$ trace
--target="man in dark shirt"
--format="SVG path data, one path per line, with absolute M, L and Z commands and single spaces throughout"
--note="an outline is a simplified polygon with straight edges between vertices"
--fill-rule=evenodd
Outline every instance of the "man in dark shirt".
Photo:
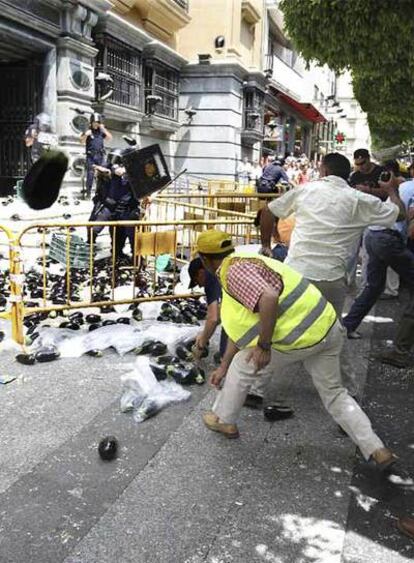
M 259 185 L 258 190 L 259 193 L 269 193 L 275 191 L 277 185 L 280 181 L 289 182 L 289 179 L 283 167 L 283 162 L 279 159 L 274 159 L 271 163 L 264 167 L 262 175 L 259 181 Z
M 189 289 L 198 286 L 204 288 L 208 307 L 206 321 L 203 330 L 197 336 L 195 346 L 195 354 L 196 358 L 200 358 L 204 349 L 206 348 L 217 327 L 220 323 L 220 305 L 222 297 L 221 288 L 218 279 L 204 268 L 200 258 L 196 258 L 191 261 L 189 268 L 190 281 Z M 220 340 L 220 355 L 223 356 L 227 345 L 227 336 L 222 329 Z
M 388 195 L 384 189 L 379 186 L 378 181 L 381 174 L 385 169 L 381 166 L 374 163 L 370 160 L 370 152 L 366 149 L 357 149 L 354 153 L 354 166 L 355 170 L 351 175 L 349 181 L 350 185 L 358 190 L 378 197 L 383 201 L 387 200 Z
M 104 145 L 104 139 L 111 141 L 112 137 L 111 133 L 107 130 L 101 121 L 101 118 L 99 114 L 93 114 L 91 117 L 91 126 L 86 132 L 81 134 L 80 137 L 81 142 L 86 144 L 86 195 L 89 199 L 91 195 L 95 170 L 95 166 L 101 166 L 104 161 L 105 152 Z

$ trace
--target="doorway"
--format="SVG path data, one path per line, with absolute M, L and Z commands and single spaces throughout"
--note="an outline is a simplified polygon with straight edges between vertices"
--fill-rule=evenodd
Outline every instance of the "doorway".
M 42 80 L 43 56 L 35 59 L 18 62 L 14 61 L 9 63 L 5 62 L 0 62 L 0 73 L 2 84 L 0 91 L 0 195 L 2 196 L 10 194 L 17 180 L 23 178 L 29 167 L 29 152 L 25 146 L 24 139 L 25 130 L 33 121 L 35 116 L 41 111 L 42 99 Z

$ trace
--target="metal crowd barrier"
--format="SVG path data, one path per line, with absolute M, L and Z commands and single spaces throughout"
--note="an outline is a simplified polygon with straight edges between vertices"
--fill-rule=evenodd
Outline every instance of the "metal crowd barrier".
M 8 268 L 0 272 L 2 278 L 3 290 L 2 299 L 7 298 L 7 303 L 1 307 L 0 314 L 0 318 L 12 322 L 12 338 L 19 342 L 19 327 L 22 326 L 23 318 L 22 295 L 22 282 L 23 278 L 18 237 L 12 230 L 4 226 L 0 225 L 0 246 L 3 254 L 8 254 Z
M 154 208 L 154 203 L 160 204 L 168 200 L 170 203 L 170 211 L 173 201 L 178 209 L 180 205 L 188 204 L 197 205 L 203 207 L 206 212 L 213 209 L 220 210 L 222 214 L 229 211 L 234 218 L 236 213 L 246 217 L 256 214 L 258 210 L 262 208 L 266 202 L 274 199 L 280 197 L 280 194 L 243 193 L 231 192 L 226 191 L 220 192 L 212 192 L 206 193 L 193 191 L 185 193 L 166 193 L 162 192 L 155 197 L 150 205 Z
M 259 236 L 251 218 L 224 218 L 212 220 L 138 221 L 59 223 L 41 223 L 29 225 L 18 236 L 3 228 L 10 242 L 10 297 L 11 309 L 4 318 L 12 319 L 12 339 L 24 345 L 24 318 L 32 314 L 95 307 L 112 307 L 116 305 L 190 297 L 195 295 L 186 289 L 178 293 L 174 291 L 178 280 L 177 265 L 188 262 L 194 253 L 199 232 L 206 229 L 216 228 L 230 233 L 236 245 L 259 242 Z M 106 235 L 106 247 L 100 243 L 101 238 L 105 239 L 102 233 L 94 243 L 90 231 L 98 225 L 110 230 L 112 240 L 116 240 L 119 229 L 129 228 L 133 234 L 133 250 L 130 264 L 119 265 L 114 245 L 109 244 Z M 36 298 L 28 294 L 26 280 L 29 273 L 27 268 L 23 275 L 22 265 L 35 265 L 37 270 L 36 279 L 41 279 L 41 286 L 36 291 Z M 171 258 L 171 273 L 157 272 L 157 259 L 167 253 Z M 107 273 L 106 282 L 109 295 L 102 297 L 99 287 L 99 274 L 102 270 Z M 129 275 L 129 285 L 120 297 L 116 288 L 121 287 L 119 278 L 124 274 Z M 56 299 L 52 291 L 57 279 L 62 289 L 60 297 Z M 150 284 L 142 291 L 142 282 Z

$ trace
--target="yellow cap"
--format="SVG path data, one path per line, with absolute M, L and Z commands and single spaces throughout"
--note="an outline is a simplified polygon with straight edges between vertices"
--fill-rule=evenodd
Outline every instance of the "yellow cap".
M 230 235 L 221 231 L 213 230 L 208 230 L 201 233 L 198 238 L 197 243 L 197 252 L 204 254 L 217 254 L 225 252 L 228 250 L 234 249 L 232 239 Z

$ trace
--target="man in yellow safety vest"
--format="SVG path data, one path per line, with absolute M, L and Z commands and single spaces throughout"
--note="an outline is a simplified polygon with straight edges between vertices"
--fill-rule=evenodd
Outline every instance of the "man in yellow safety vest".
M 374 432 L 369 419 L 341 383 L 339 356 L 344 336 L 344 329 L 337 319 L 334 308 L 322 295 L 318 289 L 290 267 L 276 260 L 260 255 L 235 252 L 231 236 L 220 231 L 209 230 L 200 234 L 197 243 L 197 250 L 206 269 L 217 276 L 222 287 L 221 320 L 229 339 L 226 351 L 219 368 L 211 374 L 210 381 L 220 391 L 211 412 L 203 414 L 203 421 L 209 429 L 219 432 L 229 438 L 237 438 L 239 434 L 236 422 L 250 388 L 261 377 L 263 387 L 287 365 L 301 360 L 311 377 L 325 407 L 334 419 L 358 446 L 366 459 L 370 459 L 381 469 L 388 467 L 397 459 Z

